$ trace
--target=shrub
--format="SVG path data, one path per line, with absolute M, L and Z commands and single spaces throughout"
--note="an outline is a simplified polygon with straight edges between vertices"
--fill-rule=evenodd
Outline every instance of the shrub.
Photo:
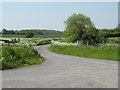
M 2 49 L 2 59 L 3 57 L 2 62 L 2 67 L 3 71 L 5 69 L 10 69 L 24 66 L 28 66 L 34 64 L 39 64 L 43 62 L 44 60 L 40 55 L 33 47 L 21 46 L 13 46 L 15 47 L 9 46 L 10 47 L 6 46 L 3 46 Z
M 44 45 L 52 43 L 51 42 L 51 40 L 44 40 L 42 41 L 38 41 L 40 42 L 36 45 Z
M 34 35 L 34 33 L 30 32 L 26 34 L 26 38 L 32 38 Z

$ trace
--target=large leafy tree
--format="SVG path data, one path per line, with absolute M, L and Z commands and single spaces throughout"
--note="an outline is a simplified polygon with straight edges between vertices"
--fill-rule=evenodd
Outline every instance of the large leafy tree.
M 2 34 L 7 34 L 7 30 L 6 29 L 2 29 Z
M 64 32 L 65 38 L 66 41 L 71 42 L 84 41 L 88 40 L 86 41 L 91 41 L 91 39 L 94 39 L 95 40 L 97 33 L 98 32 L 97 29 L 95 29 L 94 25 L 90 18 L 82 14 L 74 14 L 68 18 L 65 22 L 66 26 L 66 28 Z

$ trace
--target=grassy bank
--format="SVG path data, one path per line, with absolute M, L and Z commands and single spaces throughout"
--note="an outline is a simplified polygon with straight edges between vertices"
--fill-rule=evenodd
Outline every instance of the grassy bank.
M 70 46 L 63 46 L 56 45 L 49 47 L 49 50 L 53 52 L 62 54 L 67 55 L 77 56 L 82 57 L 91 58 L 98 59 L 109 60 L 118 61 L 118 48 L 116 47 L 90 47 L 92 46 L 88 47 L 84 47 Z
M 2 60 L 1 58 L 0 63 L 2 63 L 2 68 L 0 68 L 1 69 L 3 70 L 8 69 L 16 68 L 20 67 L 33 65 L 36 64 L 41 64 L 44 60 L 40 55 L 33 47 L 21 46 L 3 46 L 2 49 Z

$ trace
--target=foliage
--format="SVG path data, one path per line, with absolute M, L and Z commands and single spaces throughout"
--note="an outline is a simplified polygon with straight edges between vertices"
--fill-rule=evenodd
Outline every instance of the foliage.
M 33 39 L 34 38 L 63 38 L 63 35 L 34 35 Z M 25 38 L 25 35 L 10 35 L 6 34 L 8 35 L 2 35 L 3 38 Z
M 112 37 L 120 37 L 120 28 L 117 27 L 113 29 L 98 29 L 99 33 L 99 35 L 105 37 L 105 38 Z
M 50 44 L 52 39 L 49 38 L 47 39 L 33 38 L 23 38 L 25 39 L 20 39 L 22 40 L 18 43 L 17 44 L 17 45 L 26 46 L 34 46 L 43 45 Z
M 66 28 L 64 32 L 65 37 L 66 41 L 71 42 L 73 42 L 82 41 L 82 42 L 86 40 L 89 42 L 92 40 L 95 41 L 97 33 L 98 33 L 97 28 L 96 30 L 92 22 L 89 17 L 85 16 L 82 14 L 74 14 L 68 18 L 65 22 L 66 24 Z
M 107 37 L 107 42 L 118 43 L 120 43 L 120 37 L 109 37 L 108 39 Z
M 85 47 L 71 46 L 65 46 L 55 45 L 53 46 L 52 46 L 48 49 L 51 51 L 62 54 L 67 55 L 79 56 L 80 57 L 92 58 L 105 60 L 109 60 L 118 61 L 118 47 L 104 47 L 106 46 L 102 47 L 95 47 L 91 46 L 87 47 L 83 46 Z
M 98 34 L 98 30 L 97 29 L 93 27 L 90 27 L 85 29 L 85 35 L 84 33 L 83 38 L 84 42 L 82 43 L 90 45 L 93 44 L 97 43 L 99 40 Z
M 32 38 L 34 35 L 34 33 L 30 32 L 28 33 L 27 33 L 25 37 L 28 38 Z
M 0 57 L 3 60 L 1 61 L 0 59 L 0 63 L 4 64 L 3 65 L 2 69 L 10 69 L 24 66 L 28 66 L 34 64 L 39 64 L 43 62 L 44 60 L 39 54 L 33 47 L 35 46 L 49 44 L 51 43 L 51 40 L 58 40 L 58 38 L 53 38 L 55 39 L 50 38 L 46 39 L 40 38 L 22 38 L 21 37 L 20 42 L 16 43 L 17 44 L 11 43 L 9 45 L 5 43 L 1 44 L 3 45 L 2 48 L 2 57 Z M 9 38 L 8 38 L 9 40 L 11 39 Z
M 42 40 L 44 41 L 40 41 L 37 45 L 37 46 L 40 45 L 44 45 L 52 43 L 51 42 L 51 40 Z
M 2 49 L 2 70 L 6 69 L 10 69 L 19 67 L 32 65 L 35 64 L 41 64 L 44 60 L 40 55 L 33 47 L 21 46 L 13 46 L 15 47 L 11 46 L 3 46 Z
M 5 42 L 1 43 L 1 45 L 5 45 L 16 46 L 24 46 L 33 47 L 31 46 L 35 47 L 33 46 L 43 45 L 50 44 L 52 40 L 56 40 L 54 41 L 59 40 L 63 40 L 60 38 L 17 38 L 15 39 L 20 41 L 17 43 L 11 43 L 7 44 L 9 43 L 3 43 Z M 3 39 L 11 41 L 13 38 L 12 39 L 8 38 L 3 38 L 1 39 L 5 40 Z
M 23 30 L 18 30 L 20 31 L 16 30 L 10 30 L 2 29 L 2 32 L 0 32 L 4 35 L 24 35 L 31 32 L 35 34 L 36 35 L 62 35 L 62 32 L 54 30 L 43 30 L 37 29 Z
M 51 41 L 51 45 L 54 46 L 54 45 L 65 46 L 78 46 L 80 44 L 76 43 L 69 43 L 57 41 Z

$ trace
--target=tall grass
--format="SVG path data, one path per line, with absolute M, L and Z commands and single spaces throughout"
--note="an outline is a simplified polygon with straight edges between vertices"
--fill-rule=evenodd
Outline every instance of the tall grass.
M 91 58 L 98 59 L 109 60 L 118 61 L 118 47 L 84 47 L 70 46 L 63 46 L 55 45 L 50 47 L 49 46 L 49 50 L 54 52 L 66 55 L 70 55 L 82 57 Z
M 41 64 L 44 60 L 40 55 L 33 47 L 21 46 L 3 46 L 2 49 L 2 69 L 1 67 L 2 70 L 6 69 L 10 69 L 20 67 L 27 66 L 35 64 Z

